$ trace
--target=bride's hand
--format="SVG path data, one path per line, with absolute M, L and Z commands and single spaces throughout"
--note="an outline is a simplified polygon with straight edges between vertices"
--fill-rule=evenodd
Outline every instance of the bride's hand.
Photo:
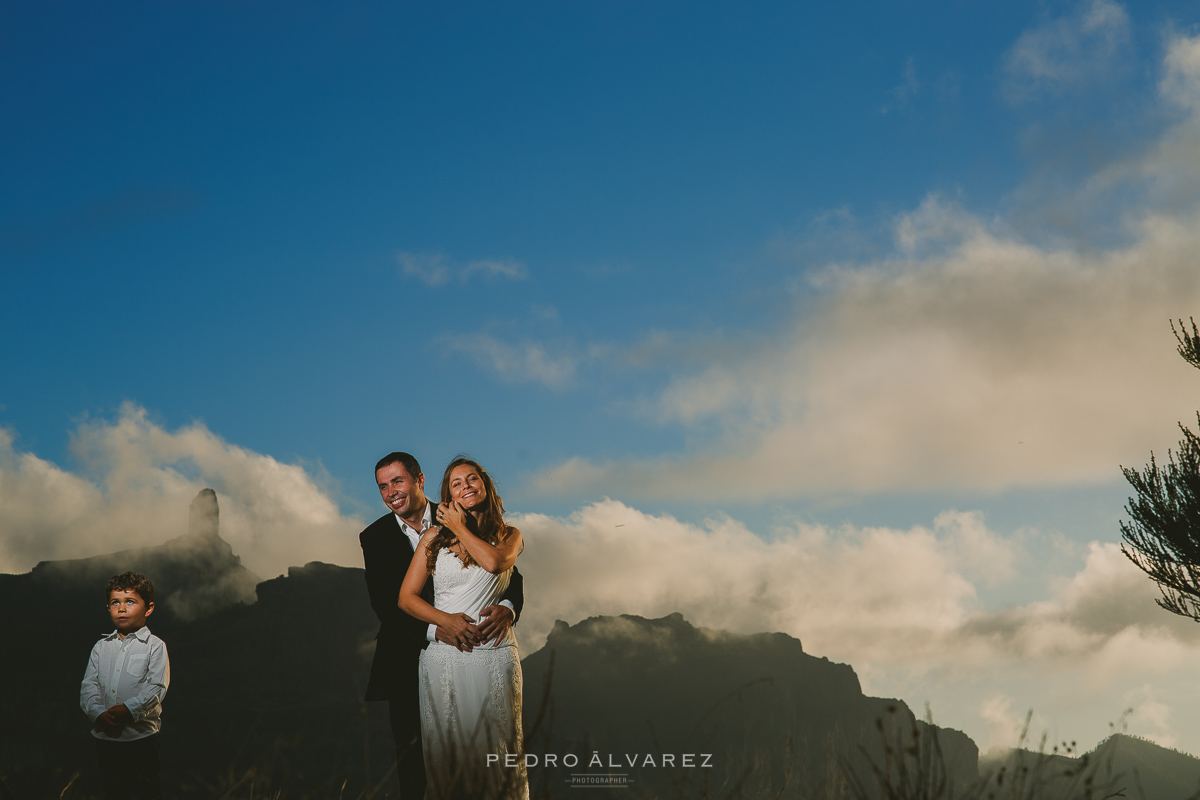
M 479 630 L 473 618 L 462 612 L 449 615 L 439 626 L 447 632 L 455 645 L 460 649 L 473 647 L 482 643 Z
M 456 502 L 442 503 L 438 507 L 438 523 L 452 529 L 465 527 L 465 516 L 466 512 Z

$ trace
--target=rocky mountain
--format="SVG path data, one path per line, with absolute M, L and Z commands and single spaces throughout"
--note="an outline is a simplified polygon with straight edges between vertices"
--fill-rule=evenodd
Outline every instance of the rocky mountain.
M 556 755 L 559 763 L 568 752 L 579 757 L 579 769 L 530 771 L 551 793 L 574 773 L 603 773 L 628 781 L 632 797 L 786 797 L 845 796 L 848 771 L 867 778 L 872 764 L 884 765 L 884 744 L 922 739 L 940 748 L 948 786 L 961 791 L 977 778 L 978 748 L 959 731 L 933 728 L 917 720 L 901 700 L 864 697 L 852 667 L 805 654 L 799 640 L 780 633 L 745 635 L 695 628 L 678 613 L 655 621 L 633 616 L 591 618 L 571 627 L 559 621 L 543 649 L 523 659 L 529 752 Z M 692 763 L 703 766 L 684 767 L 684 754 L 693 754 Z
M 31 608 L 28 626 L 14 631 L 17 656 L 0 659 L 7 725 L 0 727 L 0 798 L 70 798 L 99 795 L 86 719 L 78 708 L 78 686 L 95 638 L 112 629 L 101 601 L 106 578 L 132 568 L 154 579 L 158 603 L 150 627 L 168 643 L 173 671 L 163 719 L 163 776 L 168 795 L 179 797 L 383 798 L 395 795 L 392 746 L 384 704 L 361 702 L 377 628 L 360 570 L 317 563 L 291 568 L 286 576 L 262 582 L 246 570 L 219 534 L 216 496 L 206 491 L 192 504 L 189 534 L 159 546 L 70 561 L 44 562 L 24 575 L 0 575 L 0 600 L 5 608 Z M 634 616 L 602 617 L 556 626 L 544 648 L 524 658 L 525 722 L 534 797 L 577 797 L 578 780 L 615 781 L 626 797 L 846 797 L 848 775 L 858 776 L 872 797 L 871 770 L 909 749 L 957 793 L 976 777 L 977 748 L 963 733 L 925 725 L 899 700 L 865 697 L 852 667 L 807 654 L 798 640 L 783 634 L 743 635 L 697 628 L 677 614 L 653 621 Z M 1184 800 L 1174 785 L 1148 775 L 1177 775 L 1194 786 L 1195 760 L 1125 736 L 1116 749 L 1118 763 L 1138 764 L 1147 800 Z

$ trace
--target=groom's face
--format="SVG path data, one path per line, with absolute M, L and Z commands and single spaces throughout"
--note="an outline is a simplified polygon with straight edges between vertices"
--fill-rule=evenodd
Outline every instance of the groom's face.
M 396 462 L 385 466 L 376 471 L 376 478 L 381 497 L 389 509 L 402 517 L 424 507 L 425 499 L 423 492 L 424 474 L 412 477 L 401 463 Z

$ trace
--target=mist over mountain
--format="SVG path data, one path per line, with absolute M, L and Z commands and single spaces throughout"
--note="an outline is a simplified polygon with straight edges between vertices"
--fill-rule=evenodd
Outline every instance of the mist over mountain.
M 69 561 L 42 562 L 25 575 L 0 575 L 0 600 L 28 623 L 14 632 L 19 657 L 0 659 L 0 679 L 11 688 L 4 709 L 20 724 L 0 727 L 0 777 L 17 798 L 97 796 L 99 789 L 86 717 L 78 708 L 79 685 L 91 645 L 112 628 L 102 602 L 104 581 L 125 569 L 145 572 L 156 584 L 156 608 L 149 627 L 169 645 L 173 679 L 163 707 L 163 784 L 169 795 L 187 798 L 274 796 L 285 798 L 395 796 L 394 760 L 385 704 L 362 702 L 377 627 L 361 570 L 313 562 L 272 580 L 258 581 L 221 537 L 216 495 L 207 489 L 191 504 L 189 533 L 158 546 Z M 913 733 L 939 744 L 952 786 L 964 787 L 977 776 L 978 749 L 963 733 L 925 725 L 899 700 L 865 697 L 852 667 L 805 653 L 799 640 L 781 633 L 741 634 L 696 628 L 677 613 L 657 620 L 631 616 L 591 618 L 573 625 L 558 621 L 544 648 L 524 658 L 525 730 L 534 798 L 573 796 L 572 775 L 586 774 L 622 778 L 629 797 L 812 797 L 843 792 L 845 769 L 869 775 L 869 762 L 882 763 L 884 739 Z M 1120 762 L 1139 763 L 1148 800 L 1176 800 L 1178 782 L 1148 781 L 1149 772 L 1183 776 L 1196 760 L 1133 739 L 1117 750 Z M 528 586 L 528 602 L 537 603 L 537 586 Z

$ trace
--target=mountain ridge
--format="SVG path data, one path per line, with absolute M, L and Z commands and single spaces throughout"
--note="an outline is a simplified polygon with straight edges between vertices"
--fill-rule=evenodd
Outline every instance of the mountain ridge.
M 257 580 L 218 533 L 215 493 L 194 502 L 189 533 L 157 545 L 79 559 L 41 562 L 26 574 L 0 576 L 0 602 L 30 596 L 41 599 L 44 628 L 54 634 L 39 641 L 38 668 L 33 676 L 19 659 L 0 659 L 0 680 L 27 688 L 5 709 L 24 722 L 19 736 L 0 728 L 0 775 L 19 798 L 56 795 L 77 775 L 66 797 L 85 797 L 95 783 L 86 720 L 77 706 L 79 680 L 94 638 L 111 630 L 100 600 L 105 579 L 129 568 L 152 575 L 160 600 L 150 625 L 167 642 L 173 665 L 173 682 L 164 705 L 163 776 L 171 793 L 186 798 L 219 797 L 240 781 L 253 781 L 257 791 L 296 798 L 393 792 L 392 749 L 385 704 L 362 702 L 377 624 L 368 602 L 362 569 L 311 562 L 270 580 Z M 654 620 L 630 614 L 556 622 L 543 647 L 523 657 L 526 751 L 541 759 L 529 772 L 536 796 L 571 796 L 561 758 L 568 752 L 589 762 L 593 754 L 605 753 L 603 772 L 624 774 L 632 797 L 733 794 L 796 799 L 847 792 L 846 770 L 865 776 L 884 759 L 887 746 L 906 740 L 936 741 L 954 786 L 968 786 L 979 773 L 978 748 L 965 733 L 927 724 L 898 699 L 866 697 L 853 667 L 807 653 L 800 640 L 780 632 L 742 633 L 693 626 L 679 611 Z M 1131 737 L 1115 738 L 1109 764 L 1138 772 L 1148 800 L 1182 800 L 1179 787 L 1200 782 L 1200 760 Z M 708 754 L 709 766 L 684 766 L 683 755 Z M 1065 771 L 1078 761 L 1055 762 Z

